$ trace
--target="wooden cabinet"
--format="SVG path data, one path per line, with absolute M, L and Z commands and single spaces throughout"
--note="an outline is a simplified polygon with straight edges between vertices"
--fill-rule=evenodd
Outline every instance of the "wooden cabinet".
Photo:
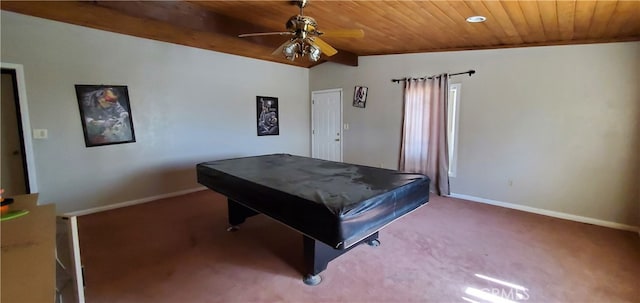
M 56 228 L 55 205 L 52 204 L 37 206 L 38 194 L 33 194 L 15 196 L 11 209 L 27 209 L 30 213 L 25 216 L 1 222 L 0 229 L 1 235 L 0 242 L 1 246 L 0 263 L 0 301 L 4 303 L 21 302 L 45 302 L 50 303 L 55 301 L 55 242 Z

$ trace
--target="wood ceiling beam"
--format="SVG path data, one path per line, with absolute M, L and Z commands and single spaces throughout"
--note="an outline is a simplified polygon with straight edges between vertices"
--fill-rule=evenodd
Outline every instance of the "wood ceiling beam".
M 174 26 L 202 32 L 209 32 L 234 37 L 241 33 L 259 31 L 264 31 L 259 27 L 243 21 L 221 15 L 201 8 L 194 4 L 185 2 L 163 1 L 154 2 L 140 1 L 136 2 L 130 1 L 93 1 L 92 4 L 101 7 L 111 9 L 130 16 L 163 22 Z M 251 39 L 245 39 L 255 43 L 275 48 L 283 41 L 276 36 L 262 36 Z
M 2 10 L 53 20 L 101 30 L 192 47 L 226 53 L 241 56 L 302 67 L 308 67 L 312 64 L 305 60 L 290 61 L 285 58 L 271 55 L 272 48 L 250 42 L 246 40 L 210 32 L 200 32 L 181 27 L 174 26 L 165 22 L 131 16 L 112 9 L 97 6 L 85 1 L 3 1 L 1 5 Z
M 163 1 L 155 2 L 141 1 L 137 2 L 121 1 L 92 1 L 94 5 L 118 11 L 126 15 L 163 22 L 171 25 L 201 32 L 212 32 L 236 38 L 240 34 L 258 32 L 272 32 L 273 30 L 261 27 L 246 21 L 222 15 L 201 7 L 196 4 L 180 1 Z M 338 50 L 337 54 L 331 57 L 323 56 L 324 60 L 347 65 L 354 66 L 358 66 L 358 55 L 342 50 Z M 268 36 L 258 36 L 242 38 L 253 43 L 273 48 L 274 49 L 282 44 L 284 36 L 272 35 Z
M 347 51 L 342 50 L 338 50 L 338 53 L 332 56 L 323 56 L 322 58 L 325 60 L 332 62 L 346 65 L 351 66 L 358 66 L 358 55 L 355 54 Z

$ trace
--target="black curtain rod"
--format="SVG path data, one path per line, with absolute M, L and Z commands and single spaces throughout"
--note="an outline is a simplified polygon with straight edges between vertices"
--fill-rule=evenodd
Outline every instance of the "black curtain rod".
M 397 83 L 409 80 L 421 80 L 432 79 L 433 77 L 434 76 L 430 77 L 412 78 L 393 79 L 390 81 Z M 467 74 L 471 77 L 472 75 L 476 73 L 476 71 L 474 70 L 469 70 L 469 71 L 451 74 L 448 75 L 450 76 L 454 76 Z

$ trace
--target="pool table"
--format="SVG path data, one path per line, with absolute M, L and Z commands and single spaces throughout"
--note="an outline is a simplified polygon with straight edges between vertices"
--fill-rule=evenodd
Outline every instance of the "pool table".
M 303 248 L 306 272 L 302 281 L 309 285 L 317 285 L 321 280 L 319 273 L 326 269 L 329 262 L 360 244 L 379 245 L 378 231 L 395 220 L 415 210 L 428 202 L 430 180 L 426 175 L 317 159 L 286 154 L 272 154 L 257 156 L 219 160 L 201 163 L 196 165 L 198 182 L 228 198 L 228 209 L 229 231 L 235 231 L 241 223 L 253 215 L 264 214 L 303 234 Z

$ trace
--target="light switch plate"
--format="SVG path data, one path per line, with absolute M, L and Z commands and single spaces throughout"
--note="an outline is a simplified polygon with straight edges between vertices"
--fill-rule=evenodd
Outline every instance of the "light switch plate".
M 34 129 L 33 132 L 33 138 L 36 139 L 47 139 L 48 137 L 48 130 L 46 129 Z

